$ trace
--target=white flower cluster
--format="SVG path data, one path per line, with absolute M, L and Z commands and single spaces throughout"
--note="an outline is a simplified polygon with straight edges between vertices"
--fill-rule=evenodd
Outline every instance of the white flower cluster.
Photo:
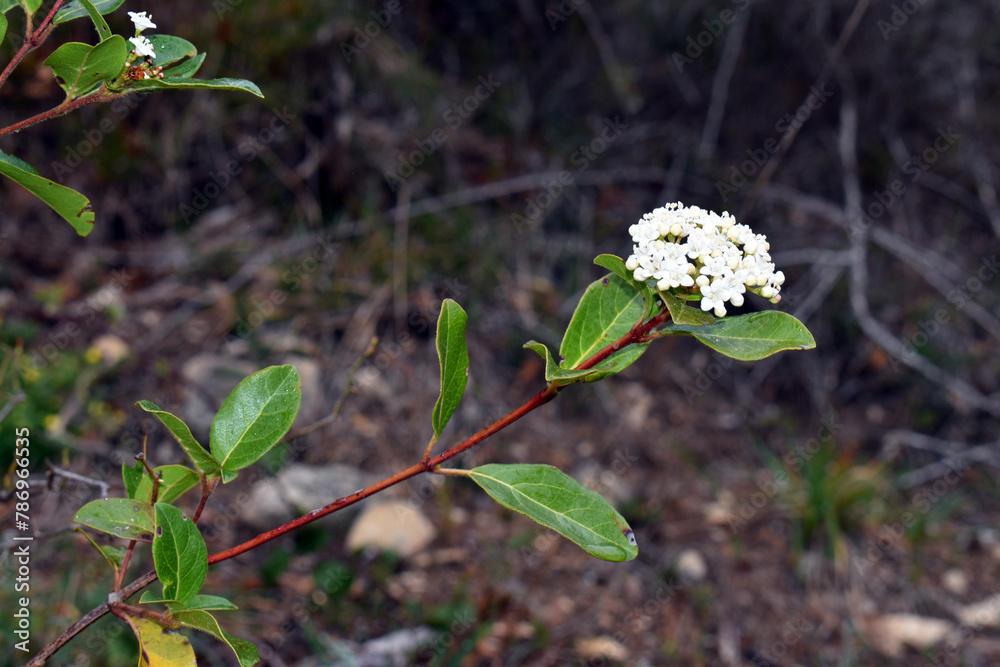
M 156 25 L 151 21 L 151 16 L 147 16 L 147 12 L 130 12 L 128 13 L 136 29 L 136 36 L 128 38 L 133 44 L 136 55 L 140 57 L 155 57 L 155 53 L 153 45 L 148 39 L 140 34 L 144 29 L 155 29 Z
M 713 310 L 716 316 L 725 317 L 727 301 L 737 308 L 744 303 L 743 293 L 749 290 L 777 304 L 784 275 L 781 271 L 776 271 L 768 253 L 769 245 L 764 235 L 755 234 L 748 226 L 739 223 L 728 213 L 718 214 L 695 207 L 687 207 L 678 202 L 654 210 L 628 229 L 634 243 L 633 252 L 625 263 L 637 281 L 657 280 L 656 288 L 663 292 L 677 287 L 698 288 L 702 296 L 701 307 L 703 311 Z

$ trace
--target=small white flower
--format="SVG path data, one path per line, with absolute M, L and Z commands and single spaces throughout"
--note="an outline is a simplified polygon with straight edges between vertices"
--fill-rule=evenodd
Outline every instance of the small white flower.
M 141 57 L 155 57 L 155 53 L 153 45 L 146 37 L 140 36 L 128 38 L 134 45 L 136 54 Z
M 147 12 L 133 12 L 129 11 L 128 13 L 138 33 L 145 29 L 154 29 L 157 27 L 151 20 L 151 16 L 147 16 Z

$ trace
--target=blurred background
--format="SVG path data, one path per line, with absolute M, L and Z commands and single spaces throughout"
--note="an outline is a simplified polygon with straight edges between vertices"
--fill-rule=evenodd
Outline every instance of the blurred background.
M 818 347 L 749 364 L 727 360 L 689 338 L 659 341 L 628 371 L 607 382 L 574 388 L 455 462 L 464 468 L 488 462 L 552 463 L 612 500 L 634 527 L 641 553 L 632 563 L 602 563 L 461 482 L 419 478 L 381 495 L 395 514 L 337 514 L 211 569 L 206 589 L 230 597 L 242 611 L 219 614 L 226 630 L 255 642 L 269 665 L 989 665 L 1000 660 L 1000 553 L 998 313 L 1000 7 L 991 2 L 889 1 L 449 2 L 178 1 L 150 7 L 128 3 L 108 19 L 119 34 L 132 34 L 125 10 L 150 10 L 158 32 L 184 36 L 209 54 L 199 77 L 235 76 L 254 80 L 266 95 L 178 91 L 87 109 L 0 139 L 0 148 L 92 199 L 98 223 L 86 239 L 14 183 L 0 184 L 0 465 L 10 471 L 15 428 L 30 428 L 33 486 L 32 647 L 35 651 L 108 595 L 111 571 L 69 523 L 76 508 L 106 491 L 121 496 L 120 466 L 143 447 L 156 464 L 181 462 L 181 450 L 134 402 L 145 398 L 186 419 L 203 442 L 213 413 L 240 378 L 269 364 L 295 363 L 304 379 L 300 429 L 330 413 L 347 386 L 354 387 L 332 424 L 279 446 L 247 476 L 218 490 L 201 521 L 211 554 L 414 463 L 428 441 L 439 379 L 432 334 L 442 298 L 455 298 L 469 313 L 471 385 L 442 443 L 455 443 L 524 402 L 543 386 L 541 363 L 521 345 L 531 338 L 556 347 L 584 288 L 602 275 L 594 256 L 632 252 L 627 228 L 646 212 L 673 200 L 733 214 L 770 240 L 772 258 L 788 277 L 777 307 L 752 297 L 740 312 L 775 307 L 799 317 L 815 335 Z M 63 41 L 94 41 L 90 23 L 76 20 L 25 60 L 0 92 L 0 127 L 53 107 L 62 97 L 42 61 Z M 135 661 L 135 643 L 119 620 L 107 617 L 62 650 L 51 664 L 122 665 Z M 3 607 L 13 609 L 13 504 L 3 504 Z M 236 664 L 225 645 L 204 636 L 192 638 L 203 664 Z M 24 22 L 11 10 L 4 62 L 19 46 Z M 391 541 L 392 549 L 361 548 L 364 523 Z M 44 487 L 49 467 L 86 476 L 86 483 L 58 474 Z M 0 654 L 11 656 L 11 635 L 2 633 Z

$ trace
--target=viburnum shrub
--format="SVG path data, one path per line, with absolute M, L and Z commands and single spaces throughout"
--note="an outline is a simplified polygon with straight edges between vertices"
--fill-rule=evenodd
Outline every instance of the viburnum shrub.
M 472 436 L 435 454 L 435 449 L 467 386 L 469 361 L 466 342 L 467 315 L 456 301 L 445 299 L 437 321 L 436 346 L 440 364 L 440 393 L 431 415 L 429 442 L 412 466 L 240 544 L 210 554 L 197 522 L 218 484 L 231 482 L 285 438 L 301 406 L 301 382 L 294 367 L 287 365 L 266 368 L 240 381 L 213 418 L 207 447 L 197 440 L 183 420 L 145 399 L 136 404 L 166 426 L 190 461 L 156 465 L 141 451 L 135 465 L 121 467 L 125 496 L 88 502 L 73 517 L 80 526 L 115 538 L 85 536 L 111 567 L 113 580 L 108 598 L 59 635 L 26 664 L 40 666 L 72 638 L 108 612 L 129 624 L 140 644 L 139 666 L 189 667 L 196 660 L 189 639 L 174 630 L 189 628 L 209 633 L 231 647 L 242 666 L 259 662 L 257 647 L 224 631 L 212 612 L 237 609 L 229 600 L 201 591 L 209 566 L 233 557 L 417 475 L 427 473 L 468 477 L 499 503 L 559 533 L 596 558 L 625 562 L 638 556 L 638 538 L 623 516 L 605 499 L 552 466 L 531 463 L 487 464 L 465 470 L 443 465 L 554 398 L 570 384 L 603 380 L 629 367 L 658 337 L 690 335 L 724 355 L 749 362 L 786 350 L 814 348 L 816 342 L 802 323 L 786 313 L 770 310 L 728 317 L 726 305 L 742 307 L 747 291 L 777 304 L 784 275 L 772 264 L 767 240 L 731 217 L 676 203 L 654 210 L 629 228 L 634 247 L 626 260 L 604 253 L 594 262 L 610 272 L 588 286 L 565 330 L 557 360 L 545 345 L 531 340 L 524 345 L 545 360 L 545 386 L 526 403 Z M 67 96 L 56 108 L 0 130 L 1 136 L 94 102 L 107 102 L 134 92 L 174 88 L 221 88 L 261 93 L 253 83 L 236 79 L 197 80 L 192 78 L 206 56 L 183 38 L 142 33 L 158 28 L 147 12 L 129 12 L 136 33 L 127 39 L 112 34 L 102 15 L 118 9 L 123 0 L 57 2 L 36 27 L 33 20 L 42 0 L 0 0 L 0 40 L 7 30 L 6 11 L 21 6 L 26 16 L 26 42 L 0 76 L 1 86 L 16 65 L 61 23 L 89 15 L 99 35 L 98 44 L 64 43 L 46 60 Z M 84 236 L 91 230 L 95 216 L 86 197 L 44 178 L 22 161 L 0 151 L 0 172 L 36 194 Z M 149 542 L 154 569 L 126 585 L 124 578 L 138 544 Z M 129 600 L 158 579 L 159 590 L 145 590 L 135 603 Z M 198 501 L 186 496 L 193 488 L 199 490 Z M 328 424 L 329 417 L 299 433 Z
M 144 31 L 158 28 L 146 12 L 128 12 L 134 26 L 134 35 L 127 39 L 113 33 L 103 16 L 119 8 L 125 0 L 77 0 L 67 3 L 63 0 L 56 0 L 47 15 L 35 26 L 35 22 L 42 0 L 0 0 L 0 41 L 6 35 L 8 24 L 6 13 L 17 6 L 23 10 L 26 18 L 26 30 L 24 43 L 0 74 L 0 88 L 26 55 L 40 46 L 60 24 L 89 16 L 97 32 L 97 44 L 68 42 L 61 45 L 44 61 L 66 94 L 65 99 L 54 108 L 0 129 L 0 136 L 7 135 L 90 104 L 111 102 L 129 94 L 158 90 L 203 88 L 246 91 L 263 98 L 260 88 L 250 81 L 228 78 L 206 80 L 193 78 L 207 56 L 184 38 L 164 34 L 142 35 Z M 16 182 L 43 201 L 70 224 L 82 236 L 89 234 L 94 225 L 95 213 L 88 199 L 79 193 L 42 176 L 26 162 L 0 149 L 0 173 Z
M 436 345 L 440 363 L 441 391 L 431 415 L 431 436 L 421 458 L 404 470 L 240 544 L 210 555 L 197 523 L 218 482 L 229 483 L 283 439 L 297 415 L 301 399 L 300 378 L 292 365 L 269 367 L 241 380 L 212 420 L 208 448 L 198 442 L 182 419 L 143 399 L 137 406 L 159 418 L 190 459 L 190 465 L 169 464 L 156 467 L 140 453 L 136 466 L 121 468 L 126 497 L 95 500 L 82 507 L 73 519 L 82 526 L 119 538 L 120 544 L 109 545 L 90 539 L 115 572 L 113 590 L 107 599 L 40 652 L 28 665 L 39 665 L 88 624 L 110 611 L 130 624 L 141 645 L 141 664 L 191 665 L 195 656 L 188 639 L 169 630 L 189 627 L 211 634 L 230 645 L 242 665 L 253 665 L 260 659 L 254 644 L 226 633 L 211 612 L 236 609 L 227 599 L 200 592 L 209 566 L 240 554 L 416 475 L 428 473 L 468 477 L 500 504 L 554 530 L 600 560 L 627 561 L 638 555 L 638 539 L 623 516 L 605 499 L 552 466 L 531 463 L 482 465 L 471 469 L 448 468 L 442 465 L 557 396 L 567 385 L 606 379 L 633 364 L 657 337 L 691 335 L 720 353 L 741 360 L 757 360 L 784 350 L 814 348 L 811 333 L 793 316 L 773 310 L 716 318 L 726 313 L 725 302 L 739 307 L 748 291 L 777 303 L 783 276 L 770 261 L 767 240 L 731 218 L 677 203 L 655 210 L 630 228 L 634 249 L 627 261 L 610 254 L 600 255 L 594 262 L 610 272 L 587 287 L 564 334 L 557 361 L 545 345 L 531 340 L 524 345 L 544 358 L 546 386 L 526 403 L 477 433 L 435 455 L 433 451 L 466 390 L 469 362 L 466 341 L 467 314 L 453 299 L 443 301 L 437 324 Z M 154 569 L 126 586 L 122 579 L 136 545 L 151 542 Z M 136 605 L 126 601 L 158 579 L 162 590 L 144 592 Z M 201 491 L 197 501 L 177 505 L 193 487 Z M 701 300 L 698 309 L 687 302 Z

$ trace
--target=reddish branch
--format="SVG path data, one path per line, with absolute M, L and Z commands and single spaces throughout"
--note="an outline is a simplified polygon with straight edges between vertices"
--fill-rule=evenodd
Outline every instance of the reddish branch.
M 17 65 L 32 51 L 45 41 L 53 27 L 52 22 L 57 12 L 65 0 L 56 0 L 49 13 L 36 30 L 32 30 L 32 22 L 30 14 L 26 19 L 26 35 L 24 43 L 0 75 L 0 87 L 4 84 Z
M 463 453 L 522 417 L 552 400 L 564 387 L 550 384 L 517 409 L 460 443 L 433 457 L 429 458 L 355 493 L 342 498 L 241 544 L 208 557 L 208 564 L 214 564 L 241 554 L 322 517 L 354 504 L 369 496 L 420 474 L 431 472 L 443 463 Z M 40 667 L 57 651 L 90 624 L 109 612 L 120 614 L 120 604 L 156 579 L 156 571 L 150 571 L 122 590 L 112 604 L 104 602 L 75 623 L 30 660 L 24 667 Z M 593 367 L 628 345 L 648 342 L 648 333 L 668 320 L 670 314 L 663 312 L 645 323 L 638 323 L 627 333 L 579 365 L 575 370 L 585 370 Z M 204 490 L 199 512 L 206 497 Z

